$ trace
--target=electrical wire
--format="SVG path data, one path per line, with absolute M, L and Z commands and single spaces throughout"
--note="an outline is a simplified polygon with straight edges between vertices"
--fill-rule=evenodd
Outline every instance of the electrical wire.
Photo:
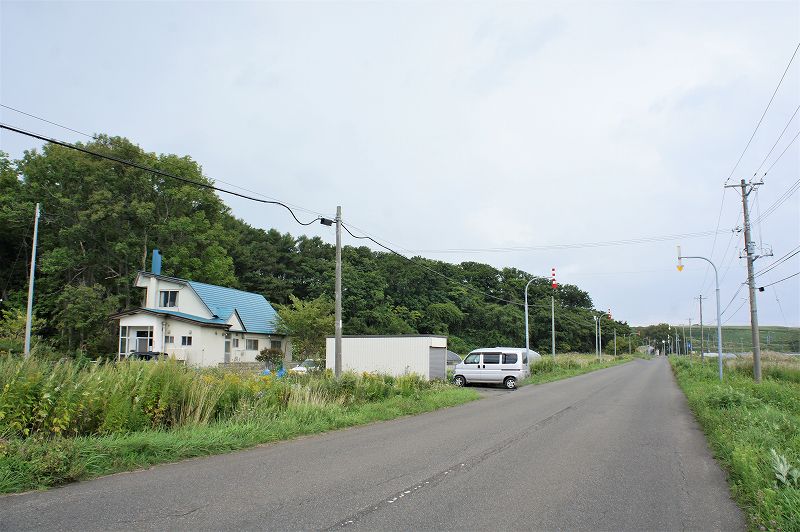
M 13 107 L 1 103 L 0 106 L 16 112 L 64 129 L 73 132 L 80 134 L 95 140 L 99 140 L 98 135 L 92 135 L 70 127 Z M 268 200 L 279 201 L 278 199 L 248 188 L 220 179 L 214 179 L 215 183 L 222 183 L 230 186 L 259 196 Z M 296 210 L 305 212 L 309 214 L 320 216 L 320 217 L 332 219 L 333 215 L 323 213 L 308 209 L 298 205 L 287 202 L 282 202 Z
M 768 272 L 787 261 L 800 252 L 800 246 L 798 246 L 780 258 L 776 260 L 766 267 L 760 271 L 754 274 L 754 278 L 762 275 Z
M 369 240 L 383 249 L 416 265 L 426 270 L 452 282 L 463 288 L 468 289 L 476 293 L 495 300 L 505 303 L 524 307 L 524 304 L 516 301 L 508 300 L 480 290 L 469 285 L 465 285 L 464 281 L 460 281 L 452 278 L 419 262 L 400 253 L 376 240 L 370 236 L 360 236 L 356 235 L 342 222 L 342 226 L 350 236 L 356 239 L 362 239 Z
M 195 186 L 212 190 L 261 203 L 278 205 L 285 208 L 292 216 L 297 223 L 304 226 L 310 225 L 318 221 L 322 220 L 322 216 L 308 222 L 303 222 L 298 219 L 291 207 L 281 201 L 261 199 L 218 187 L 211 184 L 197 181 L 183 177 L 177 175 L 113 156 L 104 154 L 87 149 L 81 146 L 50 138 L 2 123 L 0 123 L 0 128 L 77 151 L 93 156 L 122 164 L 155 174 L 173 179 Z
M 771 205 L 755 220 L 755 223 L 759 223 L 774 212 L 779 207 L 793 195 L 800 187 L 800 179 L 798 179 Z
M 714 241 L 713 239 L 711 254 L 711 258 L 713 258 L 717 240 L 717 238 L 723 212 L 723 209 L 726 197 L 726 193 L 728 189 L 723 187 L 722 196 L 718 218 L 715 230 Z M 701 284 L 700 292 L 703 292 L 706 284 L 706 280 L 708 276 L 711 266 L 706 264 L 703 280 Z
M 665 241 L 707 237 L 716 234 L 727 233 L 724 231 L 707 231 L 690 233 L 654 236 L 642 237 L 630 239 L 563 244 L 555 244 L 531 246 L 480 248 L 423 249 L 409 250 L 414 253 L 439 253 L 443 254 L 458 253 L 469 253 L 502 252 L 502 253 L 532 251 L 540 251 L 605 247 L 652 243 Z
M 7 105 L 0 103 L 0 107 L 2 107 L 26 116 L 30 117 L 67 130 L 93 139 L 97 139 L 97 135 L 92 135 L 70 127 L 49 120 Z
M 791 117 L 773 145 L 753 175 L 755 177 L 761 169 L 768 159 L 788 128 L 791 123 L 794 119 L 800 109 L 800 105 L 798 105 Z
M 739 287 L 732 297 L 726 305 L 724 309 L 720 312 L 720 316 L 724 315 L 725 314 L 727 310 L 736 298 L 741 291 L 741 289 L 748 283 L 740 283 Z
M 744 299 L 738 308 L 722 323 L 724 325 L 734 317 L 735 317 L 737 313 L 741 310 L 747 301 L 748 300 Z
M 779 280 L 760 287 L 758 289 L 762 289 L 779 283 L 794 277 L 798 275 L 800 275 L 800 272 L 798 272 Z
M 733 175 L 750 145 L 758 130 L 776 95 L 797 53 L 798 49 L 800 49 L 800 44 L 799 42 L 789 61 L 784 72 L 779 81 L 771 97 L 758 122 L 752 134 L 740 156 L 725 182 L 726 185 Z
M 768 169 L 764 172 L 763 176 L 766 176 L 783 156 L 786 152 L 792 145 L 797 139 L 800 134 L 800 129 L 797 134 L 793 138 L 777 158 L 773 162 Z

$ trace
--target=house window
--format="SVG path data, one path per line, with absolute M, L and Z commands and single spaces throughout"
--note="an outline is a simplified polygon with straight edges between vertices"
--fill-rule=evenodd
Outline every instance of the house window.
M 279 340 L 271 340 L 270 345 L 271 349 L 275 349 L 280 350 L 281 348 L 281 341 Z
M 164 291 L 160 291 L 160 307 L 177 307 L 177 302 L 178 290 L 166 290 Z
M 174 336 L 165 336 L 164 339 L 164 344 L 174 344 Z
M 239 339 L 237 338 L 233 338 L 232 340 L 232 344 L 234 348 L 238 348 L 239 346 Z
M 246 339 L 246 350 L 253 350 L 257 351 L 258 349 L 258 339 Z
M 127 353 L 128 337 L 128 326 L 120 326 L 120 334 L 119 353 Z
M 181 345 L 184 346 L 191 346 L 192 344 L 192 336 L 182 336 L 181 339 Z

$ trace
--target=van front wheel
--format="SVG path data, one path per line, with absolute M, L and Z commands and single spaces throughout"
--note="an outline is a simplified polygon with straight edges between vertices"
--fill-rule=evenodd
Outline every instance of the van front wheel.
M 460 375 L 456 375 L 453 380 L 454 385 L 460 387 L 461 387 L 465 386 L 466 382 L 464 377 Z
M 504 380 L 504 384 L 506 388 L 511 390 L 516 389 L 517 386 L 517 382 L 515 377 L 508 377 Z

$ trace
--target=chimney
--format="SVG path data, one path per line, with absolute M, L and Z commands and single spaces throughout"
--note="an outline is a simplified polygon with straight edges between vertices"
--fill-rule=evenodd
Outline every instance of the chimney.
M 162 258 L 158 249 L 154 249 L 152 256 L 152 262 L 151 269 L 152 273 L 156 275 L 160 275 L 161 273 Z

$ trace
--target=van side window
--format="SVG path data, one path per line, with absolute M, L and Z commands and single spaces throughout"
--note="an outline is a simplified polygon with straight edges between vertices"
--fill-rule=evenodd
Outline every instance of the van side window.
M 500 355 L 499 353 L 495 354 L 486 354 L 486 352 L 483 356 L 483 363 L 486 364 L 499 364 L 500 362 Z
M 503 356 L 503 364 L 515 364 L 517 363 L 518 355 L 514 353 L 504 353 Z
M 466 364 L 475 364 L 479 363 L 479 361 L 480 353 L 472 353 L 474 354 L 469 354 L 464 360 L 465 365 Z

